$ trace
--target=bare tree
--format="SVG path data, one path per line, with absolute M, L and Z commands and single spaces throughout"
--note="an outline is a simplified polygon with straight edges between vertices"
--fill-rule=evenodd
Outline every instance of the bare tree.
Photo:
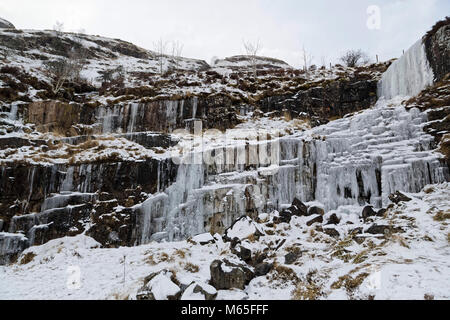
M 179 66 L 179 63 L 180 59 L 184 46 L 181 42 L 177 41 L 173 41 L 172 44 L 172 57 L 175 63 L 175 66 L 176 70 Z
M 154 42 L 154 47 L 157 54 L 158 63 L 160 74 L 163 74 L 164 60 L 166 56 L 167 44 L 168 43 L 161 38 L 158 41 Z
M 262 49 L 262 45 L 259 39 L 254 43 L 247 41 L 243 40 L 243 44 L 247 54 L 250 58 L 250 63 L 251 63 L 255 79 L 257 76 L 257 58 L 258 52 Z
M 45 69 L 53 79 L 52 88 L 53 93 L 56 94 L 60 91 L 66 81 L 73 80 L 80 80 L 80 74 L 83 68 L 87 63 L 85 54 L 78 50 L 73 49 L 68 53 L 68 57 L 64 57 L 56 60 L 52 60 L 44 64 Z
M 305 46 L 303 46 L 302 49 L 302 53 L 303 67 L 305 72 L 309 72 L 308 71 L 311 65 L 314 58 L 313 55 L 308 52 L 305 48 Z
M 363 64 L 367 64 L 370 60 L 367 54 L 360 49 L 356 50 L 348 50 L 339 60 L 343 63 L 348 67 L 353 67 L 357 66 L 362 63 Z

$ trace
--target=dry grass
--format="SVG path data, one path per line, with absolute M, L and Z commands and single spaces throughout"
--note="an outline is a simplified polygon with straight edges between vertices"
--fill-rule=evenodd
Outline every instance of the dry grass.
M 369 273 L 361 273 L 353 278 L 349 275 L 342 276 L 335 282 L 331 285 L 332 290 L 333 289 L 339 289 L 343 287 L 350 293 L 352 292 L 359 287 L 362 283 L 369 275 Z
M 444 221 L 448 219 L 450 219 L 450 212 L 448 212 L 440 210 L 433 218 L 433 220 L 440 222 Z
M 198 273 L 200 268 L 198 267 L 200 266 L 187 262 L 184 266 L 184 270 L 191 273 Z
M 288 267 L 275 263 L 274 267 L 274 271 L 272 274 L 271 281 L 277 281 L 277 280 L 284 283 L 290 282 L 291 283 L 298 283 L 299 279 L 297 275 L 294 270 Z
M 322 294 L 321 286 L 318 282 L 317 277 L 317 269 L 309 271 L 304 280 L 299 282 L 296 287 L 292 293 L 292 299 L 297 300 L 317 300 Z
M 28 264 L 30 262 L 34 259 L 35 256 L 36 258 L 36 254 L 32 253 L 34 252 L 30 252 L 26 254 L 25 254 L 21 259 L 19 263 L 22 265 Z
M 114 292 L 116 293 L 112 293 L 111 296 L 113 300 L 130 300 L 129 294 L 120 293 Z

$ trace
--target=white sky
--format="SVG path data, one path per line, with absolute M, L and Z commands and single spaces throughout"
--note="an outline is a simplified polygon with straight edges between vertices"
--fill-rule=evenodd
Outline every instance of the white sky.
M 262 55 L 282 59 L 294 66 L 301 65 L 301 49 L 303 45 L 314 57 L 314 62 L 319 64 L 324 60 L 332 63 L 347 49 L 362 49 L 369 53 L 374 61 L 377 53 L 384 60 L 401 55 L 403 49 L 407 49 L 425 33 L 437 21 L 450 14 L 450 0 L 343 0 L 335 1 L 315 0 L 311 1 L 293 0 L 134 0 L 125 1 L 107 0 L 0 0 L 0 16 L 8 20 L 21 29 L 52 29 L 57 20 L 63 22 L 65 31 L 75 31 L 83 28 L 86 33 L 122 39 L 151 50 L 155 41 L 161 37 L 167 41 L 178 40 L 184 44 L 183 56 L 203 59 L 209 62 L 213 56 L 224 57 L 245 53 L 242 44 L 243 39 L 255 41 L 259 38 L 263 45 Z M 368 15 L 367 8 L 371 5 L 377 5 L 380 9 L 380 30 L 370 30 L 367 26 Z

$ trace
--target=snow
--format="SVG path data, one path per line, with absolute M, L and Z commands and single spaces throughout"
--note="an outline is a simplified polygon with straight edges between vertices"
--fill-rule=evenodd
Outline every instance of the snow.
M 432 219 L 440 210 L 450 211 L 450 183 L 427 186 L 424 191 L 411 195 L 412 201 L 394 206 L 389 212 L 387 221 L 395 226 L 409 224 L 405 233 L 397 234 L 385 240 L 372 240 L 359 244 L 353 241 L 345 247 L 353 256 L 365 252 L 367 258 L 361 262 L 346 261 L 332 254 L 346 243 L 346 221 L 340 223 L 342 234 L 339 240 L 334 240 L 318 232 L 311 236 L 314 227 L 308 227 L 300 220 L 294 218 L 290 225 L 280 224 L 272 236 L 267 235 L 250 244 L 253 252 L 267 248 L 277 240 L 286 239 L 285 243 L 268 262 L 283 263 L 287 248 L 296 245 L 304 250 L 303 254 L 294 265 L 289 265 L 301 282 L 294 282 L 278 279 L 276 271 L 271 271 L 267 277 L 255 277 L 244 290 L 220 290 L 216 299 L 291 299 L 297 285 L 301 286 L 307 274 L 313 272 L 312 280 L 322 289 L 318 299 L 367 299 L 370 295 L 377 299 L 424 299 L 424 294 L 433 295 L 435 299 L 450 299 L 450 274 L 449 249 L 447 236 L 450 231 L 448 224 Z M 203 246 L 186 242 L 152 243 L 136 247 L 111 249 L 101 249 L 96 241 L 88 237 L 81 235 L 76 237 L 53 240 L 44 245 L 27 249 L 22 255 L 33 252 L 36 256 L 28 264 L 16 264 L 0 267 L 0 299 L 134 299 L 137 291 L 143 284 L 143 279 L 151 273 L 163 270 L 174 270 L 181 283 L 197 283 L 210 293 L 215 291 L 205 284 L 210 280 L 209 267 L 213 260 L 226 258 L 236 262 L 235 256 L 229 252 L 229 244 L 210 244 Z M 160 277 L 154 278 L 150 285 L 157 293 L 158 298 L 162 299 L 178 290 L 176 285 L 170 283 L 167 274 L 162 273 Z M 332 285 L 342 276 L 354 276 L 365 273 L 373 276 L 365 278 L 356 289 L 348 293 L 344 287 L 335 289 Z M 79 268 L 80 288 L 67 286 L 67 279 L 73 275 L 67 271 L 69 267 Z M 356 219 L 353 228 L 361 225 L 358 215 L 363 207 L 355 207 L 349 215 L 354 215 Z M 187 262 L 199 265 L 199 272 L 192 273 L 183 269 Z M 185 298 L 203 298 L 187 290 Z M 126 255 L 125 274 L 125 283 L 123 283 L 124 268 L 123 260 Z M 377 223 L 382 224 L 385 218 L 377 218 Z M 178 255 L 179 250 L 185 252 L 184 257 Z
M 204 244 L 210 242 L 214 242 L 215 240 L 213 236 L 209 233 L 204 233 L 202 234 L 197 235 L 193 237 L 192 237 L 191 241 L 195 242 L 193 243 Z
M 153 278 L 147 285 L 147 288 L 153 293 L 155 300 L 168 300 L 168 296 L 174 296 L 181 290 L 170 278 L 170 273 L 166 274 L 160 273 Z
M 228 238 L 232 239 L 237 238 L 240 240 L 243 240 L 253 235 L 258 232 L 261 232 L 258 227 L 256 223 L 254 223 L 252 219 L 248 217 L 244 217 L 240 219 L 234 224 L 234 225 L 227 230 L 225 234 Z

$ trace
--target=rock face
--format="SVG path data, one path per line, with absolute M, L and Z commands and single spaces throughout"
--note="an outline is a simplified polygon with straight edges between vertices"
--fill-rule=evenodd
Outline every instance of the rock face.
M 349 113 L 368 108 L 376 102 L 377 98 L 377 80 L 363 80 L 354 78 L 349 80 L 331 81 L 296 93 L 291 95 L 275 96 L 267 98 L 261 101 L 260 107 L 263 112 L 280 111 L 280 106 L 292 115 L 292 119 L 302 114 L 306 114 L 314 118 L 319 119 L 318 123 L 313 122 L 312 124 L 322 124 L 327 122 L 329 118 L 341 117 Z
M 184 129 L 188 127 L 188 121 L 196 120 L 201 121 L 204 129 L 213 129 L 225 130 L 238 124 L 237 112 L 230 98 L 224 95 L 216 95 L 205 97 L 193 97 L 188 99 L 174 100 L 165 100 L 141 103 L 123 103 L 108 107 L 93 107 L 89 104 L 67 103 L 53 100 L 34 102 L 29 105 L 27 109 L 23 111 L 27 121 L 36 125 L 36 129 L 42 132 L 54 131 L 63 133 L 68 136 L 113 133 L 125 133 L 130 134 L 140 132 L 172 132 L 177 129 Z
M 435 81 L 439 81 L 443 79 L 450 71 L 450 18 L 446 18 L 445 20 L 438 22 L 428 34 L 423 39 L 425 44 L 427 55 L 428 60 L 433 70 Z
M 15 29 L 14 25 L 8 21 L 2 18 L 0 18 L 0 29 Z
M 21 234 L 15 234 L 0 232 L 0 265 L 5 265 L 11 262 L 15 261 L 22 251 L 26 249 L 29 245 L 27 238 Z

